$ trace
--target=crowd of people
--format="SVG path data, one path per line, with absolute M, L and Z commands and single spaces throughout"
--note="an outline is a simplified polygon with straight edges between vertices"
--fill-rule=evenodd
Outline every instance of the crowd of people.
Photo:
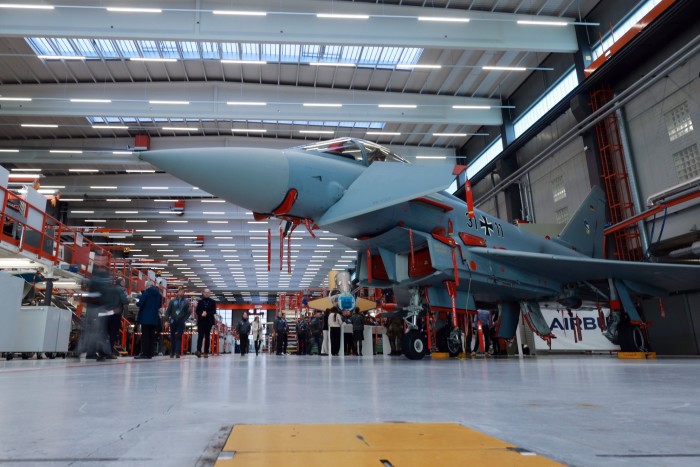
M 84 297 L 86 308 L 84 327 L 76 351 L 101 361 L 118 357 L 118 339 L 122 318 L 128 307 L 129 301 L 122 278 L 111 279 L 106 269 L 98 264 L 94 269 Z M 377 319 L 356 309 L 351 312 L 334 307 L 323 311 L 310 311 L 303 313 L 295 321 L 296 355 L 340 356 L 341 342 L 344 342 L 343 355 L 363 356 L 364 331 L 365 325 L 379 325 Z M 165 308 L 164 319 L 169 325 L 170 343 L 169 350 L 170 358 L 181 358 L 183 337 L 188 319 L 195 317 L 197 324 L 197 335 L 194 354 L 199 358 L 208 358 L 210 354 L 212 328 L 216 323 L 217 307 L 209 289 L 205 289 L 195 305 L 185 295 L 185 291 L 181 286 Z M 261 322 L 259 316 L 254 316 L 252 322 L 247 311 L 231 330 L 240 343 L 238 352 L 244 357 L 252 351 L 258 356 L 263 349 L 266 336 L 270 337 L 269 351 L 279 355 L 288 354 L 290 323 L 283 312 L 279 311 L 270 325 Z M 140 350 L 134 359 L 151 359 L 156 353 L 159 334 L 162 328 L 163 295 L 154 282 L 148 280 L 144 289 L 138 297 L 136 321 L 141 330 Z M 478 332 L 480 326 L 485 353 L 500 352 L 500 341 L 493 339 L 495 318 L 489 310 L 479 309 L 468 325 L 467 342 L 472 355 L 476 355 L 480 347 Z M 400 316 L 390 316 L 383 321 L 392 356 L 403 354 L 401 348 L 404 332 L 404 322 Z

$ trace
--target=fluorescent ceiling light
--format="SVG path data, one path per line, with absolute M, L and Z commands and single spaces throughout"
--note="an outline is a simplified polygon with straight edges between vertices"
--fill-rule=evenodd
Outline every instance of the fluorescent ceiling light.
M 32 178 L 37 179 L 41 177 L 41 174 L 18 173 L 17 173 L 12 173 L 8 175 L 8 178 L 12 179 L 13 178 Z
M 265 129 L 234 129 L 236 128 L 230 130 L 235 133 L 237 132 L 246 133 L 264 133 L 268 131 Z
M 115 214 L 137 214 L 140 212 L 138 211 L 115 211 Z
M 177 62 L 177 59 L 173 58 L 161 58 L 137 57 L 133 57 L 129 59 L 130 61 L 151 62 Z
M 226 213 L 227 212 L 217 211 L 204 211 L 203 214 L 210 215 L 225 215 Z
M 227 60 L 225 59 L 220 61 L 223 64 L 253 64 L 262 65 L 267 64 L 267 61 L 253 60 Z
M 154 202 L 165 202 L 174 203 L 178 201 L 179 200 L 173 199 L 155 199 Z
M 199 131 L 199 128 L 195 127 L 162 127 L 162 130 L 173 131 Z
M 474 110 L 484 110 L 491 109 L 491 106 L 483 105 L 453 105 L 452 107 L 453 109 Z
M 15 9 L 33 9 L 48 10 L 52 10 L 56 7 L 49 5 L 45 5 L 23 4 L 0 4 L 0 8 Z
M 418 64 L 399 64 L 395 65 L 396 70 L 397 69 L 441 69 L 441 65 L 436 65 L 426 64 L 422 65 Z
M 105 200 L 108 202 L 131 202 L 132 200 L 128 198 L 120 199 L 114 198 L 110 198 Z
M 420 21 L 446 22 L 468 23 L 471 19 L 465 18 L 447 17 L 429 16 L 423 16 L 416 18 Z
M 265 106 L 268 104 L 265 102 L 254 102 L 234 101 L 229 101 L 228 100 L 227 105 L 238 106 Z
M 74 98 L 70 99 L 70 102 L 77 103 L 111 103 L 112 101 L 108 99 L 87 99 Z
M 228 221 L 209 220 L 208 220 L 207 223 L 212 224 L 228 224 Z
M 51 150 L 48 152 L 53 153 L 73 154 L 81 154 L 84 152 L 81 150 Z
M 21 127 L 25 127 L 44 128 L 58 128 L 58 125 L 56 124 L 21 124 Z
M 438 137 L 465 137 L 468 135 L 465 133 L 434 133 L 431 135 Z
M 126 223 L 147 223 L 147 220 L 126 220 Z
M 101 223 L 105 223 L 106 221 L 107 220 L 99 219 L 84 219 L 85 222 Z
M 41 172 L 42 170 L 43 169 L 31 168 L 11 168 L 10 170 L 13 172 L 17 171 L 28 172 Z
M 570 23 L 566 22 L 554 21 L 548 21 L 526 20 L 519 20 L 518 19 L 517 24 L 524 25 L 532 25 L 555 26 L 566 26 Z
M 130 151 L 112 151 L 112 154 L 115 155 L 132 155 L 132 152 Z
M 323 66 L 344 67 L 356 67 L 356 63 L 344 62 L 309 62 L 308 65 L 313 66 Z
M 215 15 L 224 15 L 247 16 L 265 16 L 268 14 L 263 11 L 247 11 L 225 10 L 215 10 L 211 12 Z
M 92 210 L 73 210 L 69 212 L 72 214 L 94 214 L 94 211 Z
M 84 60 L 87 58 L 83 56 L 78 56 L 54 55 L 37 55 L 37 58 L 44 60 Z
M 97 169 L 69 169 L 69 172 L 82 173 L 95 173 L 100 171 Z
M 188 221 L 186 220 L 168 220 L 165 222 L 170 223 L 188 223 Z
M 338 108 L 343 106 L 342 104 L 338 103 L 303 103 L 304 108 L 305 107 L 333 107 Z
M 16 101 L 27 102 L 32 101 L 32 98 L 20 97 L 0 97 L 0 101 Z
M 130 128 L 127 126 L 107 125 L 94 125 L 93 124 L 92 129 L 97 129 L 118 130 L 127 130 Z
M 0 149 L 0 152 L 7 153 L 18 153 L 19 151 L 19 149 Z
M 90 186 L 90 189 L 98 189 L 111 190 L 115 190 L 119 188 L 116 186 Z
M 201 199 L 203 200 L 199 200 L 203 203 L 223 203 L 227 202 L 225 200 L 215 199 Z
M 485 70 L 507 71 L 525 71 L 528 69 L 525 67 L 518 67 L 498 66 L 482 66 L 482 69 Z
M 141 188 L 144 190 L 165 190 L 169 189 L 169 187 L 155 186 L 145 186 Z
M 304 134 L 334 134 L 334 131 L 322 130 L 299 130 L 299 133 Z
M 144 8 L 122 7 L 106 7 L 107 11 L 113 12 L 134 13 L 161 13 L 162 11 L 161 9 L 153 8 Z
M 127 168 L 126 173 L 155 173 L 156 171 L 157 170 L 149 169 L 128 169 Z
M 379 103 L 378 108 L 394 108 L 409 109 L 413 109 L 417 108 L 417 105 L 409 104 L 380 104 Z
M 187 105 L 191 102 L 187 101 L 180 101 L 160 100 L 151 100 L 150 99 L 149 104 L 164 105 Z
M 378 135 L 395 136 L 399 136 L 402 134 L 399 132 L 381 132 L 383 131 L 369 132 L 370 131 L 366 132 L 366 135 Z
M 84 200 L 85 199 L 77 198 L 61 198 L 61 200 L 59 201 L 66 202 L 83 202 Z
M 439 159 L 443 160 L 446 159 L 446 156 L 416 156 L 416 159 Z
M 353 19 L 364 20 L 369 19 L 369 15 L 345 14 L 336 14 L 322 13 L 318 13 L 316 18 L 333 19 Z

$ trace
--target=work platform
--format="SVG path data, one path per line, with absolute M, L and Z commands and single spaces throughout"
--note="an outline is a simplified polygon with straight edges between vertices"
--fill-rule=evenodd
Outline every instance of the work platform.
M 611 357 L 540 357 L 524 359 L 407 360 L 403 358 L 376 358 L 254 355 L 228 355 L 203 359 L 196 358 L 140 360 L 126 358 L 100 363 L 93 360 L 0 360 L 0 461 L 3 465 L 100 466 L 166 466 L 225 465 L 236 465 L 224 445 L 235 446 L 238 428 L 255 425 L 259 437 L 273 440 L 283 424 L 345 424 L 345 427 L 326 426 L 327 435 L 315 431 L 319 451 L 332 448 L 332 433 L 344 433 L 348 424 L 425 423 L 452 423 L 477 432 L 495 446 L 509 445 L 537 455 L 526 459 L 529 466 L 538 459 L 576 466 L 696 466 L 700 460 L 700 405 L 696 399 L 700 385 L 700 359 L 619 360 Z M 475 461 L 475 454 L 462 453 L 461 466 Z M 366 430 L 365 442 L 376 443 L 376 436 Z M 393 460 L 395 467 L 412 464 Z M 248 450 L 259 450 L 263 440 Z M 465 444 L 454 447 L 465 451 Z

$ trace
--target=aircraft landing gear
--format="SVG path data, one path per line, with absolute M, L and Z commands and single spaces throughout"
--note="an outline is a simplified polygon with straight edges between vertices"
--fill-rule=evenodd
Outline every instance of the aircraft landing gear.
M 450 333 L 447 339 L 447 349 L 449 353 L 450 357 L 455 357 L 460 354 L 463 350 L 463 344 L 465 341 L 465 336 L 463 331 L 458 328 L 454 328 Z
M 417 329 L 411 329 L 404 335 L 402 343 L 402 349 L 405 356 L 411 360 L 420 360 L 427 354 L 427 344 L 425 336 Z

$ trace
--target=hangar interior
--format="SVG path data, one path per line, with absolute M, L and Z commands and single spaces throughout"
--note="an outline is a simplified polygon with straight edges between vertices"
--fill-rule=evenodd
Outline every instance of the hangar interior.
M 462 200 L 470 192 L 476 209 L 542 236 L 557 236 L 596 185 L 604 190 L 608 203 L 604 254 L 609 259 L 700 265 L 700 141 L 694 127 L 700 118 L 700 65 L 697 5 L 692 0 L 240 0 L 113 2 L 47 0 L 7 3 L 0 3 L 0 172 L 3 231 L 0 270 L 25 274 L 42 269 L 56 273 L 47 284 L 56 296 L 72 297 L 85 271 L 62 267 L 56 253 L 42 255 L 44 236 L 31 251 L 13 228 L 13 211 L 22 211 L 29 226 L 27 203 L 39 206 L 38 232 L 54 221 L 72 232 L 64 247 L 77 255 L 77 243 L 109 253 L 120 270 L 135 273 L 134 291 L 156 275 L 171 288 L 183 285 L 193 297 L 210 288 L 230 331 L 245 310 L 258 313 L 302 307 L 301 300 L 327 294 L 329 271 L 354 271 L 363 253 L 331 231 L 299 228 L 281 243 L 282 224 L 219 198 L 142 160 L 140 152 L 192 148 L 291 148 L 338 138 L 362 139 L 387 148 L 413 164 L 435 167 L 467 166 L 448 190 Z M 700 291 L 644 300 L 640 304 L 651 348 L 660 355 L 700 355 Z M 551 448 L 518 423 L 506 431 L 508 405 L 491 421 L 486 410 L 458 421 L 570 465 L 611 465 L 603 454 L 579 453 L 570 440 L 556 439 Z M 259 373 L 241 389 L 254 403 L 274 405 L 275 415 L 263 416 L 222 399 L 227 415 L 239 411 L 257 423 L 290 423 L 304 419 L 299 407 L 283 416 L 281 406 L 295 402 L 290 393 L 274 404 L 275 390 L 254 391 L 267 382 Z M 224 365 L 218 360 L 212 383 L 236 392 L 235 379 L 242 371 L 275 372 L 269 384 L 305 384 L 303 363 L 282 369 L 279 362 Z M 369 369 L 353 366 L 339 380 L 367 398 L 374 397 L 354 377 L 395 388 L 410 383 L 404 368 L 383 363 Z M 223 445 L 208 445 L 217 424 L 209 421 L 175 452 L 173 465 L 212 464 Z M 419 415 L 404 418 L 398 409 L 361 415 L 361 422 L 411 419 L 431 421 L 450 419 L 450 412 L 419 405 Z M 0 367 L 0 379 L 12 391 L 25 391 L 32 381 L 19 379 L 7 360 Z M 598 374 L 594 363 L 574 363 L 572 382 L 584 385 Z M 353 422 L 353 412 L 344 408 L 334 414 L 309 416 L 307 423 Z M 687 394 L 682 384 L 678 394 L 654 406 L 653 424 L 662 424 L 663 404 L 681 407 Z M 139 444 L 126 462 L 160 463 L 164 457 Z M 512 368 L 504 371 L 506 380 L 538 391 L 537 383 Z M 57 442 L 41 448 L 37 458 L 61 457 L 66 445 Z M 543 377 L 572 370 L 557 360 L 536 370 Z M 75 371 L 77 384 L 99 392 L 86 367 Z M 622 403 L 625 382 L 612 377 L 610 402 Z M 588 427 L 596 425 L 585 401 L 567 417 L 583 416 Z M 700 448 L 679 438 L 667 451 L 691 453 Z M 130 421 L 118 419 L 119 430 L 103 426 L 108 436 L 127 433 Z M 182 384 L 208 377 L 205 369 L 193 367 Z M 325 366 L 320 381 L 331 386 L 339 375 Z M 537 337 L 519 328 L 519 339 L 534 349 Z M 99 444 L 97 439 L 79 450 L 85 463 Z M 554 405 L 563 410 L 568 389 L 557 388 Z M 168 385 L 176 370 L 157 372 L 158 384 Z M 53 362 L 34 361 L 27 371 L 46 371 Z M 118 440 L 104 458 L 119 464 Z M 421 367 L 419 378 L 429 379 L 440 367 Z M 134 385 L 146 384 L 147 371 L 139 369 Z M 407 406 L 417 402 L 404 392 L 396 398 Z M 477 401 L 489 407 L 498 403 L 481 393 Z M 472 382 L 474 391 L 505 392 Z M 601 371 L 619 372 L 618 364 L 605 362 Z M 5 458 L 23 463 L 22 455 L 4 451 Z M 231 177 L 211 167 L 212 180 Z M 644 436 L 631 419 L 624 428 Z M 642 375 L 654 382 L 667 370 Z M 457 385 L 466 367 L 447 379 Z M 12 418 L 22 418 L 21 409 L 7 407 Z M 123 400 L 111 385 L 105 392 L 116 400 Z M 221 395 L 209 387 L 206 394 L 214 400 Z M 119 366 L 117 379 L 131 381 Z M 627 455 L 636 449 L 631 442 L 623 446 Z M 197 405 L 188 408 L 218 417 Z M 333 405 L 324 395 L 318 407 Z M 634 465 L 657 465 L 646 459 Z M 382 297 L 372 289 L 365 297 Z M 532 397 L 532 407 L 545 403 Z M 601 442 L 591 434 L 585 442 Z M 193 420 L 179 413 L 183 424 Z M 613 462 L 632 462 L 623 456 Z

